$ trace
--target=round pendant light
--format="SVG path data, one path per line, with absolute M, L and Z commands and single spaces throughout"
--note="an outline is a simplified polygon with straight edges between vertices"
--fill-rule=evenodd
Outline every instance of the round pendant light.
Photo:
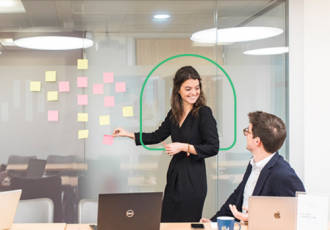
M 89 39 L 83 38 L 74 37 L 60 36 L 39 36 L 35 37 L 21 38 L 14 41 L 14 44 L 19 47 L 31 49 L 44 50 L 68 50 L 86 48 L 93 46 L 93 41 Z
M 289 48 L 287 47 L 273 47 L 271 48 L 266 48 L 250 50 L 244 52 L 244 54 L 251 55 L 270 55 L 283 54 L 289 52 Z
M 258 40 L 276 36 L 284 32 L 281 28 L 267 27 L 232 27 L 234 28 L 218 29 L 214 28 L 200 31 L 195 33 L 191 36 L 191 40 L 196 42 L 205 43 L 216 43 L 216 34 L 217 32 L 218 42 L 240 42 Z

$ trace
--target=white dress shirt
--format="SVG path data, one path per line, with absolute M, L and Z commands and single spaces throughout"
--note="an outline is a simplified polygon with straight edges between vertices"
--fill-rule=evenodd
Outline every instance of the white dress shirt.
M 252 167 L 251 173 L 249 177 L 245 186 L 243 198 L 243 205 L 241 206 L 245 206 L 248 207 L 248 198 L 252 195 L 257 182 L 261 171 L 263 168 L 271 159 L 275 154 L 274 152 L 273 154 L 260 161 L 257 163 L 254 162 L 254 158 L 253 157 L 250 161 L 250 163 Z M 246 211 L 242 209 L 242 213 L 246 213 Z

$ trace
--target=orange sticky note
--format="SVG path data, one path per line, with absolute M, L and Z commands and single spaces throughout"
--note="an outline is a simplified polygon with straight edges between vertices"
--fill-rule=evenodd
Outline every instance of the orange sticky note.
M 54 111 L 50 110 L 48 112 L 48 121 L 58 121 L 58 113 L 59 115 L 58 111 Z
M 115 91 L 118 92 L 126 92 L 126 82 L 116 82 L 115 85 Z
M 93 84 L 93 94 L 103 94 L 103 84 Z
M 78 105 L 88 105 L 88 95 L 77 95 L 78 103 Z
M 114 76 L 113 72 L 109 72 L 107 73 L 103 73 L 103 82 L 106 83 L 113 83 L 114 81 Z
M 88 85 L 88 81 L 87 77 L 77 77 L 77 86 L 78 88 L 87 87 Z
M 115 103 L 114 96 L 106 96 L 108 97 L 104 97 L 104 106 L 107 107 L 114 107 L 115 105 Z
M 88 69 L 88 60 L 86 59 L 78 59 L 77 62 L 77 69 Z
M 103 144 L 106 145 L 112 145 L 113 143 L 113 139 L 115 138 L 111 135 L 104 135 L 103 140 Z
M 59 82 L 59 92 L 69 92 L 70 91 L 69 82 L 70 81 L 61 81 L 63 82 Z

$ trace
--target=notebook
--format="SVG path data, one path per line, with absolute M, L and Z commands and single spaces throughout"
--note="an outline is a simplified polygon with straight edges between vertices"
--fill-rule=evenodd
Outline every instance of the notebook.
M 0 230 L 7 229 L 11 228 L 12 225 L 15 217 L 15 215 L 19 201 L 21 196 L 22 190 L 11 190 L 13 191 L 0 192 L 0 207 L 1 205 L 0 212 Z
M 162 199 L 163 193 L 159 192 L 153 193 L 138 193 L 116 194 L 100 194 L 98 204 L 98 211 L 97 226 L 91 225 L 94 230 L 107 230 L 111 229 L 122 230 L 159 230 L 160 227 Z
M 296 230 L 296 217 L 297 197 L 277 197 L 255 196 L 249 197 L 248 226 L 248 230 L 265 230 L 263 229 L 272 230 Z

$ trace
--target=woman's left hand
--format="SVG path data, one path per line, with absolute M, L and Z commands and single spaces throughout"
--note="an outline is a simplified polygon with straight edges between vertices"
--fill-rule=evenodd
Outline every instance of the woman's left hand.
M 166 153 L 170 156 L 172 156 L 182 151 L 183 151 L 183 146 L 184 144 L 177 142 L 173 142 L 175 143 L 166 144 L 165 149 L 166 149 Z

